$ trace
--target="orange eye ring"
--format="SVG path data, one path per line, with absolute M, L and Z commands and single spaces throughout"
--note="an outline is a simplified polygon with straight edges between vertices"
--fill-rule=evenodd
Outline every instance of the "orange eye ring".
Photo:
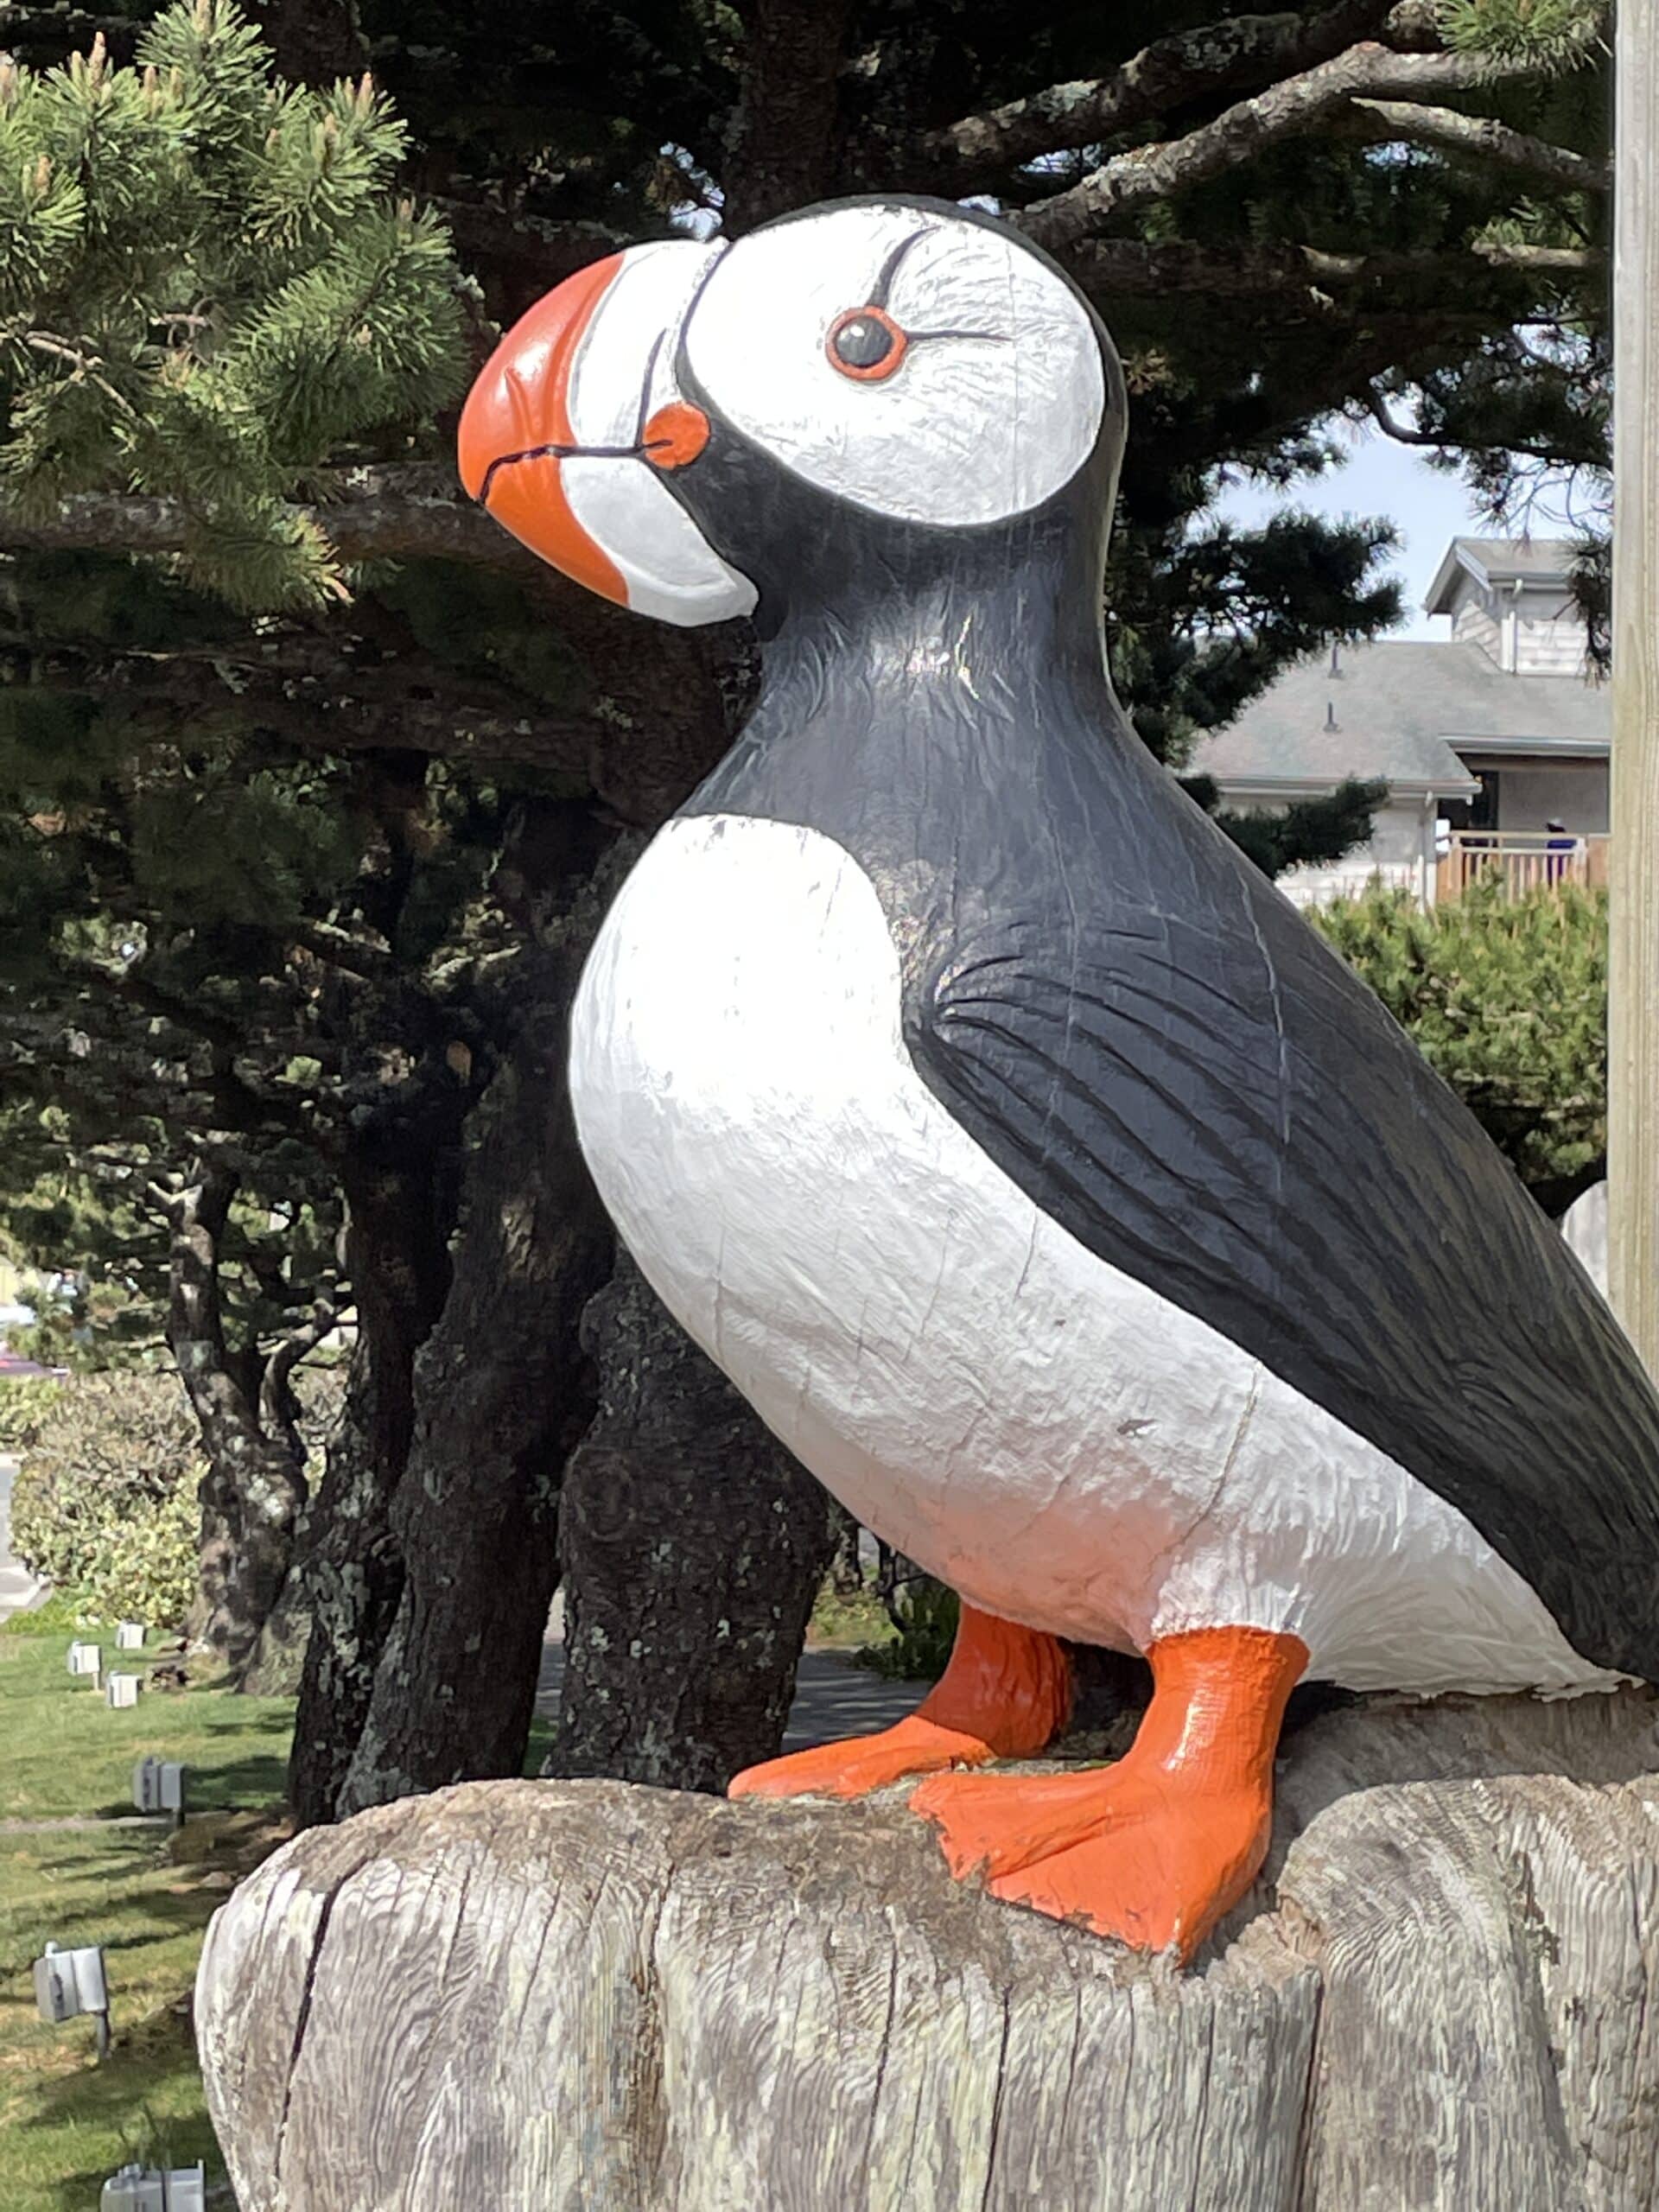
M 825 340 L 826 356 L 837 372 L 856 381 L 881 381 L 893 376 L 904 362 L 909 344 L 907 335 L 885 308 L 870 304 L 844 312 L 832 323 Z

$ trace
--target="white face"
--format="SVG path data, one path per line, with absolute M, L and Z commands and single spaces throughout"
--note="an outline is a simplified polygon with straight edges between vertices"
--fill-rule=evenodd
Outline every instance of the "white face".
M 682 319 L 720 248 L 670 240 L 629 250 L 587 328 L 572 366 L 569 403 L 570 429 L 581 444 L 613 448 L 634 438 L 638 425 L 677 397 L 671 373 Z M 602 458 L 564 460 L 560 471 L 572 513 L 621 570 L 630 607 L 685 626 L 750 613 L 756 603 L 754 588 L 715 554 L 665 484 L 648 465 Z
M 1071 479 L 1094 448 L 1106 401 L 1098 337 L 1085 308 L 1054 271 L 1005 233 L 917 207 L 859 205 L 777 226 L 739 242 L 714 270 L 685 326 L 686 356 L 695 378 L 732 424 L 795 474 L 823 490 L 886 516 L 945 527 L 982 524 L 1014 517 L 1039 505 Z M 858 315 L 880 290 L 889 327 Z M 837 351 L 833 334 L 850 315 L 861 323 Z M 875 353 L 885 337 L 887 352 L 863 370 L 842 354 Z
M 671 486 L 677 470 L 694 471 L 717 417 L 780 471 L 857 510 L 945 530 L 1007 521 L 1041 505 L 1083 467 L 1098 441 L 1108 398 L 1099 334 L 1089 313 L 1059 274 L 1010 234 L 938 209 L 868 201 L 806 214 L 730 244 L 679 240 L 637 246 L 580 272 L 534 307 L 502 343 L 470 394 L 461 427 L 462 477 L 499 522 L 575 580 L 641 612 L 683 625 L 715 621 L 753 608 L 754 585 L 712 547 Z

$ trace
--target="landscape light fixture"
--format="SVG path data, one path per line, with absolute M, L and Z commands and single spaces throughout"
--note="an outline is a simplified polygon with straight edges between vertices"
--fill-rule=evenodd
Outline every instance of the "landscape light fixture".
M 103 2183 L 99 2212 L 206 2212 L 205 2167 L 199 2162 L 194 2167 L 177 2169 L 143 2168 L 135 2164 L 125 2166 Z
M 106 1681 L 106 1701 L 112 1709 L 135 1707 L 139 1700 L 140 1679 L 136 1674 L 111 1672 Z
M 115 1634 L 116 1648 L 119 1650 L 143 1650 L 146 1632 L 145 1624 L 133 1621 L 124 1621 L 118 1624 Z
M 185 1814 L 185 1768 L 181 1763 L 164 1761 L 153 1755 L 146 1755 L 138 1761 L 133 1771 L 132 1800 L 138 1811 L 148 1814 L 165 1813 L 171 1815 L 171 1827 L 175 1830 L 181 1826 Z
M 96 1688 L 101 1668 L 101 1650 L 98 1645 L 76 1640 L 70 1644 L 67 1656 L 67 1673 L 75 1677 L 90 1677 Z
M 109 1998 L 103 1950 L 99 1947 L 65 1949 L 48 1942 L 43 1955 L 35 1961 L 33 1967 L 37 2008 L 42 2019 L 54 2025 L 85 2014 L 93 2020 L 99 2061 L 107 2058 L 110 2049 Z

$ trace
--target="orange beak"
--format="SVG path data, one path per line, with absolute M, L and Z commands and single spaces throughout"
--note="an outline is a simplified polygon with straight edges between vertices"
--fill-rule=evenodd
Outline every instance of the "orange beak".
M 463 409 L 458 439 L 459 471 L 466 488 L 503 527 L 550 564 L 598 594 L 626 606 L 628 593 L 613 562 L 582 528 L 570 507 L 560 474 L 561 454 L 578 447 L 568 410 L 570 374 L 582 339 L 604 294 L 621 269 L 623 256 L 618 253 L 594 264 L 565 280 L 527 313 L 505 336 L 474 384 Z

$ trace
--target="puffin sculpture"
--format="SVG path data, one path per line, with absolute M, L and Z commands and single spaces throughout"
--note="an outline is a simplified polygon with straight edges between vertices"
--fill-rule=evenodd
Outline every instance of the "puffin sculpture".
M 733 242 L 674 240 L 619 252 L 563 283 L 511 332 L 471 392 L 460 430 L 462 479 L 497 520 L 567 575 L 632 608 L 679 624 L 753 614 L 764 647 L 760 702 L 731 753 L 644 853 L 601 929 L 574 1007 L 570 1076 L 582 1146 L 619 1230 L 665 1305 L 856 1518 L 961 1593 L 961 1630 L 945 1675 L 909 1720 L 740 1775 L 732 1795 L 860 1794 L 911 1774 L 951 1868 L 1007 1898 L 1149 1948 L 1192 1951 L 1253 1878 L 1267 1846 L 1277 1732 L 1299 1678 L 1370 1690 L 1581 1692 L 1659 1673 L 1659 1403 L 1605 1305 L 1479 1128 L 1364 987 L 1141 747 L 1113 696 L 1102 644 L 1102 570 L 1127 413 L 1122 368 L 1100 321 L 1065 274 L 1007 226 L 957 206 L 895 195 L 809 209 Z M 1042 1749 L 1067 1711 L 1066 1638 L 1146 1654 L 1155 1688 L 1133 1748 L 1114 1766 L 1056 1776 L 963 1771 Z

